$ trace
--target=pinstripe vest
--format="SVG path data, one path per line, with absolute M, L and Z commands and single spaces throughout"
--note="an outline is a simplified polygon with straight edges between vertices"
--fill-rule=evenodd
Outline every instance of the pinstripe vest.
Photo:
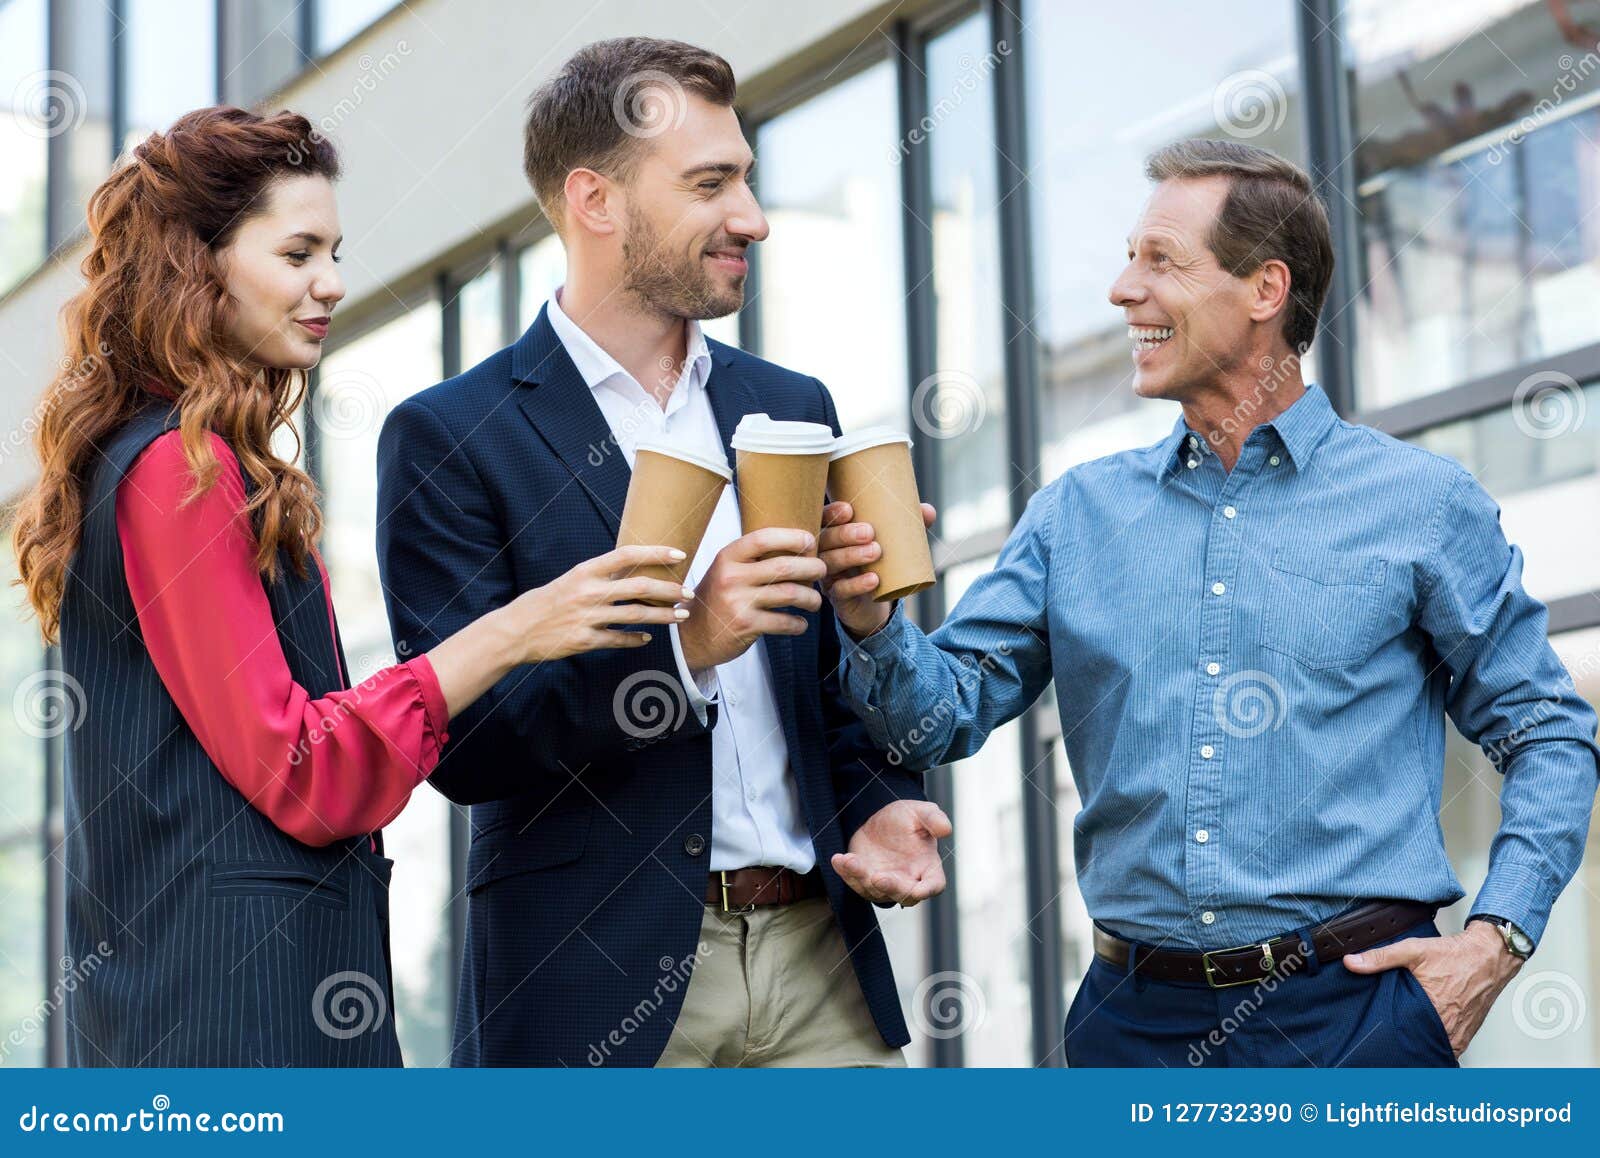
M 75 719 L 66 734 L 66 928 L 72 983 L 65 995 L 69 1064 L 80 1066 L 399 1066 L 388 946 L 389 860 L 371 850 L 365 836 L 314 849 L 281 832 L 220 774 L 168 695 L 144 645 L 126 579 L 116 521 L 115 490 L 149 442 L 177 425 L 176 414 L 148 408 L 119 430 L 105 446 L 89 482 L 81 543 L 69 567 L 61 614 L 62 681 Z M 342 656 L 329 627 L 323 584 L 315 566 L 300 579 L 284 557 L 279 580 L 264 586 L 290 673 L 314 698 L 347 687 Z

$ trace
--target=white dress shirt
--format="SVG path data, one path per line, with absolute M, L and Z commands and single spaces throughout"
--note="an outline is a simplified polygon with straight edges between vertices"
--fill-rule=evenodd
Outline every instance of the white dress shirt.
M 798 786 L 790 771 L 786 744 L 762 639 L 738 657 L 705 672 L 688 671 L 675 625 L 668 628 L 687 698 L 703 725 L 710 702 L 720 705 L 712 737 L 713 765 L 711 871 L 759 865 L 784 866 L 805 873 L 815 866 L 815 852 L 800 804 Z M 631 468 L 637 441 L 643 436 L 725 461 L 727 455 L 706 388 L 712 360 L 699 322 L 689 321 L 684 368 L 664 407 L 559 307 L 559 289 L 546 305 L 550 322 L 606 419 L 615 442 Z M 735 488 L 725 487 L 688 573 L 689 586 L 698 586 L 719 550 L 742 535 Z

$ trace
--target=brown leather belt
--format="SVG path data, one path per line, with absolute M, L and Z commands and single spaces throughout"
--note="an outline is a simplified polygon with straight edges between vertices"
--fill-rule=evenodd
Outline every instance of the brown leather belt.
M 704 901 L 726 912 L 744 912 L 759 907 L 782 905 L 825 895 L 821 874 L 816 868 L 802 875 L 786 867 L 755 866 L 733 870 L 710 872 Z
M 1292 975 L 1306 963 L 1305 945 L 1298 934 L 1289 934 L 1254 944 L 1206 951 L 1161 949 L 1138 945 L 1134 972 L 1161 981 L 1205 983 L 1216 989 L 1259 982 L 1274 974 L 1281 977 Z M 1411 901 L 1372 901 L 1309 930 L 1317 961 L 1322 967 L 1334 963 L 1346 953 L 1360 952 L 1434 917 L 1438 905 Z M 1095 925 L 1093 932 L 1095 954 L 1108 964 L 1126 970 L 1131 945 Z

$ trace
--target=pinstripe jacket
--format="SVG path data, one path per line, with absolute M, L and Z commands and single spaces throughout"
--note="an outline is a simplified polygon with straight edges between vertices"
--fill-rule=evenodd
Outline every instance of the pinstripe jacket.
M 61 618 L 62 679 L 74 718 L 66 737 L 65 843 L 67 944 L 76 982 L 66 995 L 69 1064 L 83 1066 L 399 1066 L 389 962 L 388 885 L 392 864 L 362 836 L 323 847 L 306 846 L 281 831 L 222 777 L 168 695 L 144 645 L 126 580 L 115 516 L 115 491 L 142 449 L 176 423 L 176 416 L 154 407 L 136 416 L 103 446 L 88 489 L 81 543 L 69 567 Z M 341 653 L 329 633 L 326 597 L 318 570 L 298 578 L 285 557 L 278 581 L 264 585 L 292 677 L 316 698 L 348 686 Z

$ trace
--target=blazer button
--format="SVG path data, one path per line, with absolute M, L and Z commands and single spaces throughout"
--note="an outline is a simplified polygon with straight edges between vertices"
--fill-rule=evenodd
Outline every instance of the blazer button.
M 684 841 L 684 851 L 691 856 L 701 856 L 705 849 L 705 840 L 700 834 L 691 834 Z

